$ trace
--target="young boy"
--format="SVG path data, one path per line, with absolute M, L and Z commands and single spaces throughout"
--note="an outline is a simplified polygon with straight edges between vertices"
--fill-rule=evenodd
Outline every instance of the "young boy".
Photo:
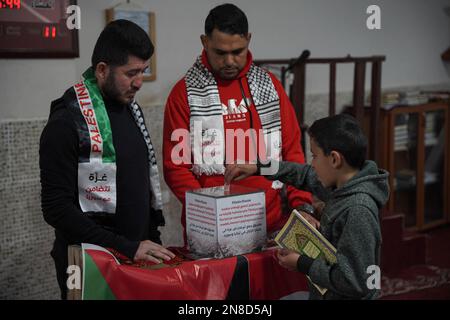
M 288 162 L 278 162 L 279 168 L 278 173 L 265 177 L 271 180 L 277 180 L 311 192 L 325 203 L 320 221 L 319 230 L 337 249 L 337 264 L 329 265 L 323 258 L 312 259 L 307 256 L 283 249 L 279 250 L 277 254 L 280 265 L 290 270 L 297 270 L 309 276 L 314 283 L 329 290 L 322 296 L 310 283 L 310 299 L 375 299 L 380 291 L 367 285 L 367 278 L 374 273 L 367 268 L 372 265 L 379 266 L 380 256 L 381 234 L 379 220 L 379 211 L 389 198 L 388 173 L 378 168 L 374 162 L 365 160 L 367 145 L 367 140 L 355 119 L 348 115 L 341 114 L 317 120 L 309 129 L 312 158 L 312 165 L 304 165 Z M 232 165 L 228 166 L 225 175 L 226 182 L 242 179 L 261 171 L 264 166 L 259 164 Z

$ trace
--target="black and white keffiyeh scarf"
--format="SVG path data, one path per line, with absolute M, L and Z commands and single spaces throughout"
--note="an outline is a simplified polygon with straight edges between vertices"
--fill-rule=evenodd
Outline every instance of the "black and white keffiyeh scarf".
M 224 164 L 225 154 L 225 136 L 221 103 L 217 83 L 213 74 L 203 65 L 200 55 L 194 64 L 188 71 L 185 77 L 190 115 L 190 134 L 191 150 L 194 161 L 192 170 L 197 176 L 204 175 L 217 175 L 224 174 L 225 168 Z M 267 158 L 281 161 L 281 133 L 280 102 L 278 94 L 268 72 L 252 63 L 247 74 L 247 78 L 251 96 L 261 121 Z

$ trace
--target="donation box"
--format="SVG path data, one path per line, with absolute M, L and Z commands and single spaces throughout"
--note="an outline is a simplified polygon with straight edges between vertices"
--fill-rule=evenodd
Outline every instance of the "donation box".
M 249 253 L 261 250 L 266 241 L 266 224 L 265 195 L 263 190 L 250 188 L 237 185 L 232 185 L 198 189 L 186 192 L 186 231 L 189 250 L 197 258 L 221 258 Z

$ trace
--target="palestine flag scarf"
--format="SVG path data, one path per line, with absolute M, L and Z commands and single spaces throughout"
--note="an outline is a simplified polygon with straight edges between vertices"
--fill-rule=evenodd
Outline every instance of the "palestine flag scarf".
M 89 68 L 83 75 L 83 80 L 73 86 L 74 96 L 69 105 L 75 120 L 79 139 L 78 180 L 79 203 L 83 212 L 104 212 L 112 214 L 116 212 L 117 197 L 116 192 L 116 157 L 113 143 L 111 126 L 104 102 L 98 86 L 93 69 Z M 158 170 L 154 151 L 147 128 L 146 128 L 140 107 L 134 101 L 128 106 L 142 134 L 148 148 L 148 152 L 152 198 L 152 209 L 157 210 L 162 210 L 162 202 Z

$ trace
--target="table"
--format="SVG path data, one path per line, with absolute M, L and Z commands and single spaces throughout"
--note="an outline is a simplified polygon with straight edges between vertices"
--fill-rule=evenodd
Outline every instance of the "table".
M 83 275 L 82 287 L 78 290 L 69 290 L 68 299 L 90 299 L 174 300 L 222 300 L 226 299 L 261 300 L 271 300 L 278 299 L 300 291 L 308 291 L 306 276 L 298 272 L 291 272 L 279 266 L 275 256 L 275 250 L 269 250 L 221 259 L 194 260 L 190 261 L 184 260 L 177 255 L 174 264 L 164 265 L 153 265 L 151 269 L 119 262 L 118 258 L 109 251 L 101 247 L 83 243 L 82 248 L 73 246 L 69 247 L 69 264 L 79 266 Z M 168 248 L 175 252 L 181 248 Z

